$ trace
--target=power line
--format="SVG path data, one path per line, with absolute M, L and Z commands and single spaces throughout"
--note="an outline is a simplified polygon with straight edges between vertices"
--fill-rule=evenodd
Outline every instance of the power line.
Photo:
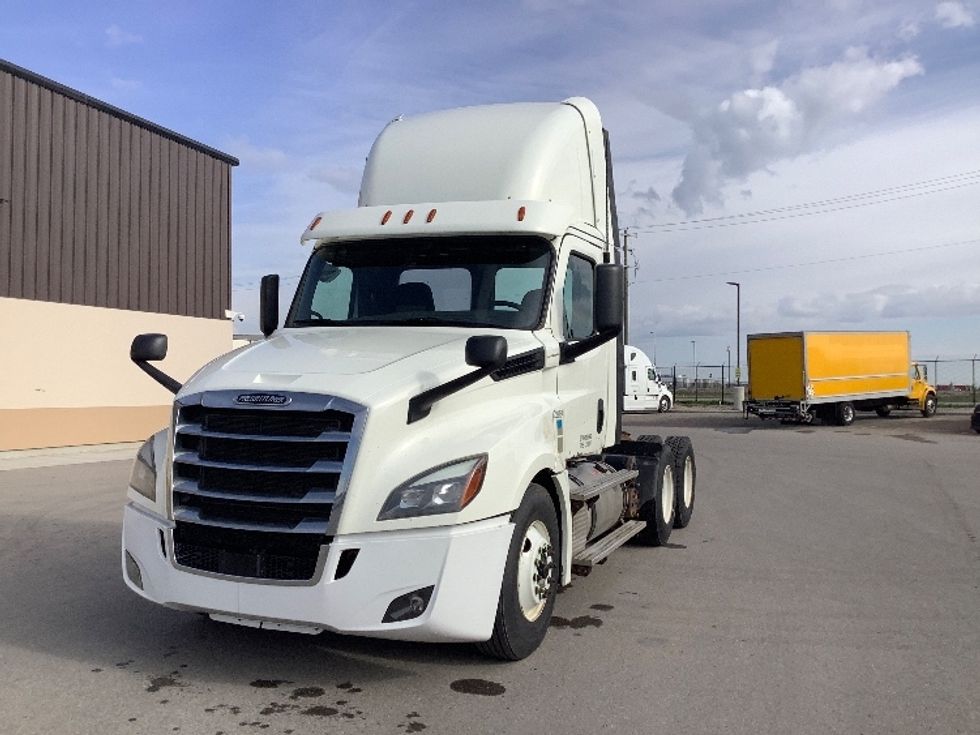
M 966 178 L 971 179 L 980 176 L 980 170 L 975 170 L 933 179 L 860 193 L 771 209 L 707 218 L 703 218 L 664 223 L 652 223 L 648 227 L 657 227 L 680 226 L 777 213 L 804 208 L 819 207 L 854 199 L 871 198 L 908 189 L 916 189 L 934 186 Z
M 780 265 L 766 266 L 756 268 L 661 278 L 637 281 L 637 284 L 700 279 L 753 273 L 846 262 L 884 256 L 906 254 L 970 244 L 980 243 L 980 238 L 897 250 L 883 251 L 822 260 Z
M 634 233 L 663 233 L 699 230 L 775 221 L 835 212 L 920 197 L 980 184 L 980 171 L 975 174 L 961 174 L 954 177 L 945 177 L 949 185 L 937 187 L 933 182 L 925 191 L 913 191 L 924 186 L 911 184 L 890 189 L 795 205 L 779 208 L 708 218 L 647 225 L 641 228 L 633 228 Z M 913 188 L 911 192 L 899 195 L 873 199 L 870 197 L 881 197 L 882 193 L 892 193 Z M 828 206 L 862 199 L 871 200 L 839 206 Z M 777 216 L 762 216 L 776 214 Z

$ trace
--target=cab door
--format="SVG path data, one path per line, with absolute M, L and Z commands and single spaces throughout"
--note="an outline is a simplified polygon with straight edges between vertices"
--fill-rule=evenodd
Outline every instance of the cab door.
M 626 386 L 626 395 L 624 398 L 625 403 L 624 407 L 628 410 L 640 410 L 643 408 L 642 403 L 642 395 L 644 391 L 636 365 L 628 365 L 626 368 L 627 375 Z
M 619 349 L 614 340 L 571 360 L 561 360 L 558 368 L 557 389 L 562 412 L 564 437 L 562 453 L 565 458 L 599 453 L 602 448 L 602 433 L 616 418 L 616 395 L 610 400 L 610 381 L 616 391 L 615 380 L 609 381 L 616 369 L 613 350 Z M 555 314 L 559 323 L 554 325 L 555 333 L 563 344 L 572 344 L 595 333 L 594 315 L 595 267 L 602 255 L 599 249 L 572 236 L 566 236 L 555 284 Z M 610 373 L 610 360 L 614 369 Z

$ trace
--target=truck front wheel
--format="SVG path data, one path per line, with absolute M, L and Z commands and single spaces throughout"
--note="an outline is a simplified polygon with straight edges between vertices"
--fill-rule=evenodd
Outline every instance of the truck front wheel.
M 520 660 L 531 654 L 542 642 L 549 626 L 558 585 L 558 570 L 557 566 L 559 535 L 558 524 L 554 506 L 548 492 L 538 484 L 531 484 L 513 518 L 514 530 L 509 548 L 492 636 L 487 642 L 478 644 L 478 649 L 486 655 L 505 660 Z
M 662 396 L 659 401 L 658 412 L 663 413 L 669 411 L 670 407 L 670 399 L 666 396 Z
M 935 415 L 937 408 L 937 402 L 936 395 L 930 392 L 926 397 L 921 410 L 922 417 L 928 417 Z

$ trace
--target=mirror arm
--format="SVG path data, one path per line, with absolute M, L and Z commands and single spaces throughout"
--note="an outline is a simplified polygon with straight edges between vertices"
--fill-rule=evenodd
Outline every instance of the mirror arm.
M 153 365 L 146 361 L 142 360 L 132 360 L 136 365 L 147 374 L 162 386 L 171 392 L 175 394 L 182 388 L 182 384 Z
M 599 332 L 574 343 L 563 342 L 560 346 L 560 355 L 559 364 L 564 364 L 572 362 L 578 357 L 616 338 L 621 331 L 621 326 L 617 328 Z
M 411 424 L 428 416 L 433 405 L 440 400 L 449 396 L 475 383 L 495 371 L 498 367 L 487 367 L 478 369 L 421 393 L 413 397 L 409 401 L 407 424 Z

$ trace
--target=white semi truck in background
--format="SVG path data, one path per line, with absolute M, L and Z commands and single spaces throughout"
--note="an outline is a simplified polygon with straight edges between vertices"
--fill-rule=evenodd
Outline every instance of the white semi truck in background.
M 206 365 L 182 385 L 150 363 L 166 356 L 166 335 L 138 335 L 131 348 L 133 362 L 176 394 L 171 425 L 145 442 L 134 465 L 124 515 L 121 564 L 127 585 L 147 600 L 242 625 L 312 633 L 323 630 L 396 639 L 475 642 L 489 655 L 513 661 L 533 652 L 547 632 L 557 589 L 634 537 L 658 546 L 692 517 L 696 476 L 694 451 L 687 437 L 625 439 L 622 431 L 624 272 L 618 240 L 608 143 L 595 105 L 575 97 L 561 103 L 497 105 L 439 112 L 390 122 L 370 149 L 357 208 L 318 214 L 301 237 L 313 250 L 283 325 L 278 324 L 278 276 L 265 276 L 260 297 L 263 341 L 238 349 Z
M 624 411 L 631 412 L 658 411 L 662 413 L 669 411 L 673 404 L 674 398 L 673 393 L 667 385 L 648 356 L 638 348 L 630 345 L 624 345 Z

